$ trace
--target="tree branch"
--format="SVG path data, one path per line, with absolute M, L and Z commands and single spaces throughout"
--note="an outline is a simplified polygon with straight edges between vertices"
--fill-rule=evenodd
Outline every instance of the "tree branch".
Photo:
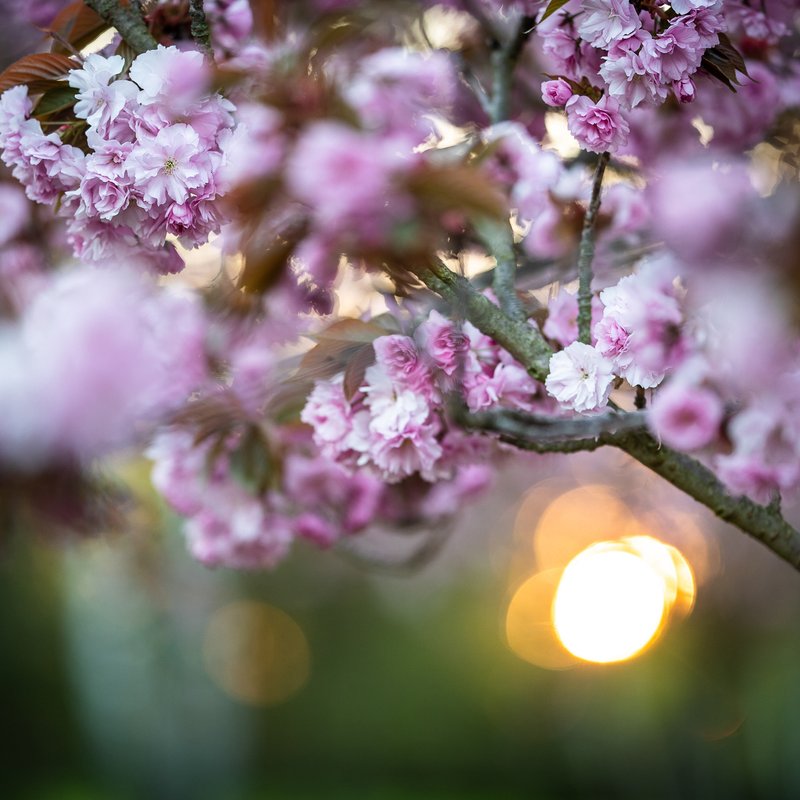
M 549 360 L 553 352 L 538 330 L 525 322 L 513 319 L 475 289 L 467 279 L 455 273 L 440 261 L 434 261 L 426 268 L 415 272 L 428 287 L 447 301 L 466 318 L 518 359 L 535 379 L 543 382 L 549 370 Z
M 600 205 L 602 183 L 606 167 L 609 160 L 609 152 L 601 153 L 598 159 L 593 179 L 591 197 L 584 219 L 579 248 L 578 265 L 579 288 L 578 293 L 578 319 L 579 341 L 585 344 L 591 344 L 591 297 L 592 265 L 595 248 L 594 228 Z
M 692 457 L 660 445 L 649 433 L 635 433 L 621 436 L 609 442 L 627 453 L 675 486 L 708 508 L 718 516 L 759 541 L 800 571 L 800 534 L 782 516 L 777 506 L 761 506 L 745 497 L 733 497 L 712 472 Z
M 502 309 L 513 319 L 524 322 L 527 316 L 516 291 L 517 261 L 512 229 L 508 220 L 498 221 L 488 218 L 482 218 L 474 222 L 476 231 L 489 252 L 497 260 L 492 275 L 492 288 Z
M 211 33 L 207 18 L 205 13 L 203 0 L 190 0 L 189 6 L 190 24 L 190 28 L 192 37 L 202 52 L 212 61 L 214 60 L 213 50 L 211 40 Z
M 120 35 L 137 55 L 157 47 L 157 43 L 150 33 L 141 15 L 137 10 L 138 4 L 123 6 L 119 0 L 85 0 L 87 6 L 93 10 L 102 18 L 118 31 Z
M 473 413 L 464 412 L 458 415 L 458 421 L 471 429 L 487 430 L 514 436 L 521 440 L 534 441 L 538 444 L 553 443 L 571 443 L 602 438 L 611 442 L 610 436 L 642 431 L 646 430 L 646 414 L 642 412 L 618 413 L 608 413 L 590 417 L 584 416 L 580 417 L 562 418 L 510 410 L 501 410 Z
M 462 409 L 456 409 L 456 420 L 470 430 L 494 433 L 502 441 L 524 450 L 540 453 L 569 453 L 594 450 L 607 445 L 619 448 L 709 509 L 719 517 L 756 539 L 800 571 L 800 534 L 781 516 L 779 503 L 762 506 L 744 497 L 733 497 L 712 471 L 690 456 L 663 446 L 643 429 L 644 411 L 549 421 L 546 417 L 505 410 L 480 414 L 469 414 Z M 464 317 L 516 357 L 538 381 L 545 381 L 552 350 L 537 329 L 511 318 L 477 291 L 468 280 L 454 273 L 443 263 L 435 262 L 428 268 L 417 273 L 427 286 L 453 305 Z

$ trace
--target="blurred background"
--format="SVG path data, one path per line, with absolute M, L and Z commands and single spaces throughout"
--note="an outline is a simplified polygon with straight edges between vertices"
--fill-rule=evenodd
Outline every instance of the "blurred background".
M 180 523 L 149 489 L 148 462 L 122 459 L 110 468 L 132 488 L 124 532 L 65 539 L 27 530 L 0 533 L 0 798 L 12 800 L 234 800 L 340 798 L 349 800 L 570 798 L 797 798 L 800 788 L 800 574 L 617 452 L 600 452 L 567 457 L 549 456 L 509 465 L 494 491 L 447 531 L 374 532 L 334 552 L 301 548 L 272 573 L 246 575 L 205 569 L 186 554 Z M 61 3 L 0 1 L 6 23 L 0 33 L 5 64 L 38 43 L 27 22 L 48 18 Z M 415 571 L 399 567 L 405 556 L 430 544 L 439 546 L 443 549 Z
M 634 798 L 737 797 L 792 798 L 800 795 L 800 636 L 800 577 L 767 550 L 729 528 L 621 454 L 602 452 L 573 456 L 549 456 L 510 467 L 493 492 L 453 528 L 441 553 L 415 572 L 388 569 L 432 533 L 376 534 L 352 540 L 347 551 L 321 553 L 300 548 L 273 573 L 246 575 L 204 569 L 185 553 L 179 524 L 148 490 L 148 463 L 134 460 L 113 466 L 133 487 L 129 531 L 85 540 L 53 541 L 22 532 L 6 541 L 0 564 L 0 707 L 3 711 L 0 790 L 2 798 L 255 800 L 259 798 Z

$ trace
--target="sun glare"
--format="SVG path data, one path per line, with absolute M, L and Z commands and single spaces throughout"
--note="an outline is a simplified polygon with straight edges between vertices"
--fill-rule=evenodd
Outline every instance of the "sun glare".
M 661 629 L 676 594 L 675 583 L 666 579 L 664 573 L 637 549 L 622 542 L 604 542 L 589 547 L 574 558 L 564 570 L 556 592 L 552 608 L 552 620 L 557 636 L 568 651 L 582 660 L 600 663 L 623 661 L 635 656 L 654 640 Z M 651 548 L 663 546 L 655 540 L 648 539 Z M 664 551 L 663 556 L 672 563 L 668 554 Z

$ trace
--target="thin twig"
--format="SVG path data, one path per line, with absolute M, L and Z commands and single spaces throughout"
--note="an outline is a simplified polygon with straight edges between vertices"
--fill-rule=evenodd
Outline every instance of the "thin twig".
M 603 178 L 610 154 L 606 152 L 599 155 L 593 179 L 591 197 L 584 219 L 579 248 L 578 265 L 579 288 L 578 293 L 578 319 L 579 341 L 585 344 L 589 344 L 591 340 L 591 298 L 592 264 L 594 256 L 595 246 L 594 228 L 600 205 Z
M 507 219 L 500 221 L 488 218 L 482 218 L 475 221 L 475 229 L 490 254 L 495 257 L 496 263 L 492 278 L 492 287 L 502 309 L 513 319 L 524 321 L 527 316 L 516 291 L 517 258 L 511 225 Z

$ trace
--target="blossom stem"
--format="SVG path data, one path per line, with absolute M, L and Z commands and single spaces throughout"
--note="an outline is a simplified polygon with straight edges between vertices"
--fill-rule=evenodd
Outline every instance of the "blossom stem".
M 491 411 L 460 415 L 459 419 L 468 428 L 495 432 L 514 436 L 520 440 L 534 441 L 538 444 L 565 444 L 603 438 L 603 443 L 610 443 L 610 439 L 606 442 L 606 438 L 612 435 L 646 430 L 646 415 L 642 412 L 612 413 L 595 416 L 583 416 L 571 418 L 562 418 L 527 413 L 513 410 L 502 409 L 495 411 Z
M 482 220 L 475 224 L 478 233 L 489 251 L 497 259 L 493 275 L 493 289 L 502 309 L 514 319 L 525 321 L 526 314 L 516 292 L 517 261 L 511 228 L 507 221 L 498 224 L 491 220 Z M 534 22 L 534 17 L 525 16 L 520 18 L 511 37 L 505 43 L 493 38 L 491 57 L 493 84 L 489 110 L 490 122 L 495 125 L 509 119 L 511 114 L 511 93 L 514 69 Z
M 533 29 L 536 19 L 532 16 L 523 16 L 519 20 L 510 38 L 504 43 L 495 38 L 492 43 L 491 61 L 493 81 L 492 98 L 490 117 L 492 125 L 509 119 L 511 115 L 510 103 L 514 69 L 526 41 Z
M 527 316 L 516 290 L 517 261 L 513 238 L 513 232 L 508 220 L 499 221 L 488 218 L 481 218 L 475 222 L 476 230 L 490 254 L 495 257 L 496 263 L 492 277 L 492 287 L 502 309 L 512 318 L 524 322 Z
M 579 341 L 585 344 L 591 344 L 591 298 L 592 266 L 595 250 L 595 225 L 600 206 L 602 184 L 605 170 L 609 160 L 609 153 L 605 152 L 599 155 L 594 175 L 590 200 L 584 219 L 579 247 L 578 266 L 579 287 L 578 292 L 578 321 Z
M 86 4 L 102 18 L 117 30 L 120 35 L 137 55 L 157 47 L 157 42 L 150 33 L 142 17 L 137 10 L 136 4 L 124 6 L 117 0 L 85 0 Z

